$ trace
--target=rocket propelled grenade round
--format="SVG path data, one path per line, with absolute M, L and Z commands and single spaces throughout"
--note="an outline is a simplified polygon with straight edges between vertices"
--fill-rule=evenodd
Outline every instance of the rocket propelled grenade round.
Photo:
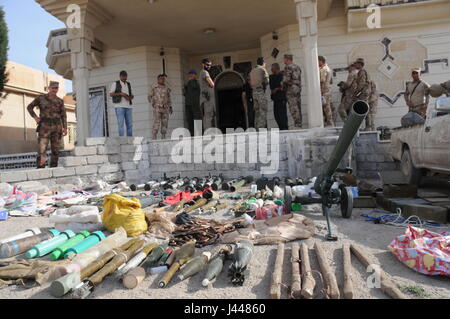
M 183 265 L 191 259 L 195 252 L 195 245 L 196 241 L 194 240 L 183 245 L 177 252 L 174 262 L 170 268 L 163 277 L 158 284 L 159 288 L 163 288 L 167 286 L 167 285 L 175 274 L 180 268 Z
M 215 282 L 218 277 L 222 271 L 226 255 L 225 253 L 220 253 L 217 257 L 210 262 L 208 268 L 206 275 L 202 283 L 203 286 L 206 287 Z

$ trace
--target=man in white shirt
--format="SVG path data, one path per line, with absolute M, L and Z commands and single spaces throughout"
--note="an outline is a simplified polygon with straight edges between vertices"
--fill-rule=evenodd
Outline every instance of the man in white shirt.
M 133 123 L 132 114 L 132 101 L 134 98 L 130 84 L 127 80 L 127 71 L 120 71 L 120 79 L 112 84 L 110 90 L 110 95 L 112 98 L 112 103 L 115 109 L 119 130 L 119 136 L 124 136 L 124 124 L 126 124 L 126 132 L 129 137 L 133 135 L 132 130 Z

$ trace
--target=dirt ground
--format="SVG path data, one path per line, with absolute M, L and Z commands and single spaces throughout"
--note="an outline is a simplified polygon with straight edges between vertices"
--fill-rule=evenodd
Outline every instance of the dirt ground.
M 382 267 L 390 276 L 397 285 L 407 287 L 421 293 L 406 293 L 409 298 L 443 298 L 450 299 L 450 278 L 423 275 L 412 270 L 401 263 L 387 248 L 393 238 L 405 232 L 403 228 L 366 222 L 359 214 L 364 213 L 369 213 L 372 209 L 354 209 L 352 219 L 341 219 L 339 208 L 333 208 L 331 221 L 334 234 L 340 239 L 336 242 L 325 242 L 326 222 L 319 205 L 308 205 L 301 213 L 314 220 L 317 232 L 315 236 L 305 241 L 310 248 L 310 258 L 313 270 L 319 270 L 317 259 L 313 247 L 316 241 L 323 242 L 328 261 L 336 275 L 342 298 L 343 292 L 342 244 L 346 242 L 355 243 L 363 246 L 381 263 Z M 233 287 L 228 279 L 226 272 L 229 262 L 225 264 L 224 270 L 218 280 L 214 283 L 212 288 L 204 288 L 201 284 L 205 271 L 191 278 L 181 282 L 174 278 L 167 288 L 161 289 L 156 286 L 163 274 L 149 276 L 134 290 L 125 289 L 121 282 L 112 278 L 106 278 L 104 282 L 96 288 L 89 298 L 102 299 L 144 299 L 149 298 L 160 299 L 265 299 L 270 298 L 269 293 L 277 246 L 273 245 L 255 246 L 254 254 L 250 266 L 250 275 L 242 287 Z M 354 274 L 352 278 L 355 294 L 355 299 L 379 299 L 390 298 L 378 289 L 368 289 L 366 281 L 370 274 L 352 254 L 352 264 L 354 268 Z M 11 218 L 7 221 L 0 222 L 0 233 L 2 238 L 19 233 L 31 227 L 51 227 L 47 217 L 29 218 Z M 49 292 L 49 284 L 28 289 L 18 286 L 12 286 L 0 288 L 0 299 L 53 299 Z M 282 298 L 288 298 L 288 287 L 291 281 L 291 275 L 290 250 L 292 243 L 287 243 L 283 269 L 283 281 Z M 319 274 L 315 271 L 314 276 L 318 284 L 315 291 L 316 298 L 325 298 Z M 211 217 L 215 218 L 229 218 L 224 210 Z M 450 227 L 446 227 L 429 229 L 436 232 L 450 231 Z M 197 251 L 196 255 L 205 250 L 209 250 L 211 246 Z

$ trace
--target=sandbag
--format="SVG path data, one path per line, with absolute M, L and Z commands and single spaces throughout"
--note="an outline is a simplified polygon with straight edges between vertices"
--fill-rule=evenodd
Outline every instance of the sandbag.
M 404 116 L 402 117 L 401 122 L 402 127 L 406 127 L 411 126 L 424 124 L 425 123 L 425 119 L 421 116 L 418 114 L 414 112 L 409 112 Z
M 129 237 L 139 236 L 140 235 L 147 231 L 148 227 L 147 223 L 145 219 L 145 214 L 141 207 L 139 199 L 135 198 L 128 199 L 116 194 L 114 194 L 105 196 L 104 201 L 103 208 L 102 221 L 105 227 L 111 232 L 120 227 L 123 227 L 126 231 Z
M 410 268 L 423 274 L 430 275 L 437 275 L 450 276 L 450 233 L 438 234 L 424 229 L 408 226 L 405 233 L 395 238 L 388 247 L 391 252 L 403 263 Z

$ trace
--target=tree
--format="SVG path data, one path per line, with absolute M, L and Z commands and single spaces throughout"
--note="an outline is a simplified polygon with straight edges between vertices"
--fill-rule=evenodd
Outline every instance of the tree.
M 5 13 L 2 7 L 0 5 L 0 98 L 4 97 L 4 87 L 8 79 L 8 75 L 6 71 L 7 54 L 8 48 L 8 29 L 5 20 Z

